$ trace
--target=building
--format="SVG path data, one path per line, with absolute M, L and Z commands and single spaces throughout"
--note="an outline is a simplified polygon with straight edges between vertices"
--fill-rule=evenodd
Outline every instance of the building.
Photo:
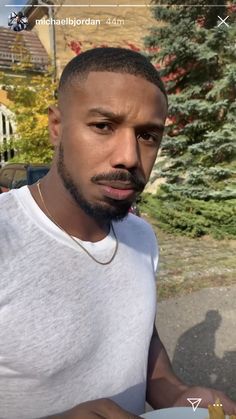
M 87 0 L 87 3 L 79 0 L 29 0 L 21 11 L 27 16 L 29 24 L 26 31 L 18 32 L 11 31 L 7 28 L 0 28 L 0 70 L 12 77 L 23 77 L 17 74 L 16 64 L 21 62 L 26 54 L 32 65 L 31 71 L 39 73 L 45 71 L 50 60 L 53 66 L 55 78 L 59 77 L 64 67 L 68 61 L 81 51 L 97 46 L 120 46 L 138 50 L 143 48 L 143 37 L 148 33 L 149 27 L 154 26 L 156 22 L 151 13 L 150 6 L 150 1 L 147 1 L 147 7 L 143 7 L 145 0 L 135 0 L 136 7 L 129 7 L 126 0 Z M 0 154 L 0 165 L 4 163 L 14 156 L 14 147 L 12 141 L 15 129 L 14 122 L 14 116 L 9 108 L 10 104 L 4 90 L 4 86 L 0 86 L 0 146 L 4 146 Z M 110 7 L 114 4 L 116 6 L 119 1 L 119 6 Z M 14 72 L 11 68 L 15 65 Z
M 19 77 L 19 82 L 21 77 L 27 77 L 27 72 L 40 73 L 45 71 L 49 62 L 48 54 L 40 41 L 36 33 L 27 31 L 15 32 L 7 28 L 0 27 L 0 71 L 1 73 L 10 77 Z M 15 127 L 14 120 L 14 116 L 10 109 L 10 102 L 2 84 L 0 87 L 0 165 L 3 165 L 7 161 L 14 156 L 14 148 L 13 143 Z M 17 73 L 17 65 L 25 59 L 26 55 L 32 65 L 30 69 L 26 70 L 24 75 Z
M 37 2 L 34 0 L 28 0 L 27 5 L 22 10 L 27 17 L 29 22 L 29 29 L 36 33 L 42 43 L 50 56 L 56 68 L 57 76 L 60 75 L 66 63 L 81 50 L 83 51 L 96 46 L 118 46 L 143 49 L 143 37 L 148 34 L 149 27 L 154 26 L 156 22 L 152 15 L 150 7 L 151 0 L 146 2 L 147 7 L 142 7 L 146 0 L 135 0 L 136 7 L 127 7 L 127 0 L 89 0 L 85 1 L 79 0 L 38 0 L 38 6 L 31 6 Z M 119 7 L 115 6 L 119 3 Z

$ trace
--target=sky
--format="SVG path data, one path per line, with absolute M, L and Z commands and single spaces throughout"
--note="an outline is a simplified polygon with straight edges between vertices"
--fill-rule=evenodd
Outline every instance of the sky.
M 19 5 L 25 5 L 27 1 L 28 0 L 0 0 L 0 26 L 8 27 L 7 26 L 8 15 L 13 11 L 18 11 L 23 7 L 20 7 Z M 10 5 L 8 6 L 14 5 L 14 6 L 12 7 L 7 7 L 4 5 Z M 18 5 L 18 6 L 15 6 L 16 5 Z

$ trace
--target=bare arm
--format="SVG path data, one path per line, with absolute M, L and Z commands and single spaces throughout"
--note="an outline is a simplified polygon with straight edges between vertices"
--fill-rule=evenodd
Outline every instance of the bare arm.
M 147 391 L 146 398 L 148 403 L 155 409 L 173 406 L 175 402 L 188 387 L 182 383 L 178 377 L 175 374 L 172 368 L 170 360 L 164 347 L 158 335 L 156 328 L 155 327 L 151 341 L 149 352 L 148 366 L 147 383 Z
M 187 399 L 190 398 L 200 398 L 202 399 L 200 407 L 208 407 L 209 404 L 213 404 L 218 398 L 223 405 L 223 408 L 226 414 L 236 414 L 236 403 L 221 391 L 210 388 L 195 386 L 187 386 L 176 376 L 172 368 L 169 358 L 165 349 L 159 338 L 156 328 L 154 328 L 154 332 L 152 338 L 149 351 L 148 373 L 147 380 L 147 393 L 146 397 L 147 401 L 154 409 L 177 406 L 189 406 Z

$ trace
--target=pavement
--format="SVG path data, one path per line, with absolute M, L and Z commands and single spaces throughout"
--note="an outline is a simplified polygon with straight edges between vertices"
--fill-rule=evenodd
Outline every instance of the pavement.
M 160 337 L 165 347 L 172 362 L 173 367 L 178 376 L 186 383 L 190 385 L 200 385 L 210 387 L 224 391 L 227 395 L 236 400 L 236 283 L 235 285 L 226 287 L 206 288 L 188 295 L 172 298 L 159 302 L 157 311 L 156 324 Z M 147 406 L 147 411 L 150 410 Z

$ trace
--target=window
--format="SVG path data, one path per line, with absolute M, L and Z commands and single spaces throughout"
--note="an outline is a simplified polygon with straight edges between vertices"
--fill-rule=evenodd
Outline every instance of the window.
M 28 184 L 32 184 L 36 182 L 41 178 L 46 175 L 49 170 L 49 167 L 43 167 L 41 168 L 30 168 L 30 170 L 28 170 Z
M 2 114 L 2 128 L 3 138 L 6 134 L 6 118 L 4 114 Z
M 7 169 L 3 169 L 0 180 L 0 185 L 7 188 L 10 188 L 12 180 L 14 173 L 14 169 L 10 169 L 11 168 Z
M 1 160 L 6 162 L 10 158 L 14 157 L 14 151 L 15 151 L 12 147 L 12 143 L 11 139 L 14 132 L 13 126 L 11 121 L 12 115 L 11 117 L 11 113 L 4 105 L 0 104 L 0 145 L 4 144 L 4 148 L 1 154 Z
M 15 174 L 12 183 L 12 188 L 18 188 L 27 184 L 26 171 L 27 170 L 21 169 L 17 169 L 15 172 Z

